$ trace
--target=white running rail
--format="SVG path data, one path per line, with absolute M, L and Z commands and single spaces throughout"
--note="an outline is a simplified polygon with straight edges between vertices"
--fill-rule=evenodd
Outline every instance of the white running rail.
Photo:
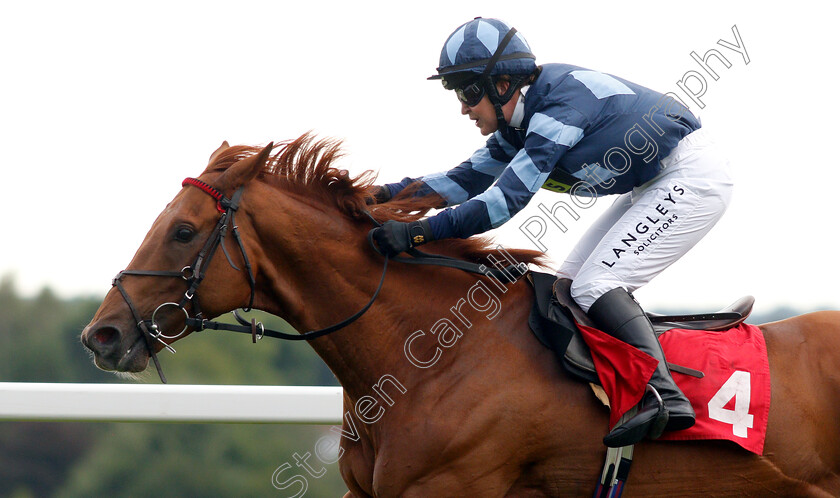
M 0 420 L 78 421 L 177 422 L 340 424 L 342 419 L 342 387 L 312 386 L 178 385 L 48 383 L 0 382 Z

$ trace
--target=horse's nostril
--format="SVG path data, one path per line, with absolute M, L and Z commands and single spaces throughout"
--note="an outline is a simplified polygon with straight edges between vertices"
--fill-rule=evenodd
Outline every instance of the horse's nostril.
M 96 331 L 93 337 L 98 344 L 103 345 L 107 345 L 111 343 L 116 340 L 117 336 L 117 332 L 114 328 L 106 327 Z
M 92 331 L 91 333 L 83 335 L 83 343 L 90 349 L 97 353 L 103 353 L 110 349 L 120 341 L 120 333 L 117 328 L 109 326 L 103 326 Z

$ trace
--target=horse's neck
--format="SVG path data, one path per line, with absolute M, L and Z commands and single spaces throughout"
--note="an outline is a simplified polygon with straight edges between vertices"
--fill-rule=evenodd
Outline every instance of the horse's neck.
M 372 307 L 354 324 L 310 343 L 335 374 L 353 400 L 371 393 L 371 388 L 388 375 L 407 386 L 426 375 L 435 375 L 456 359 L 454 353 L 435 361 L 467 332 L 487 334 L 500 327 L 494 318 L 502 311 L 502 301 L 506 316 L 515 305 L 527 307 L 524 302 L 514 303 L 517 294 L 522 302 L 522 288 L 510 293 L 485 279 L 453 269 L 422 267 L 391 262 L 384 287 Z M 298 212 L 299 228 L 286 227 L 281 234 L 269 219 L 262 222 L 260 237 L 264 254 L 259 266 L 263 281 L 258 307 L 283 317 L 300 332 L 320 329 L 340 322 L 358 311 L 366 305 L 378 286 L 384 260 L 370 249 L 365 239 L 367 225 L 309 209 Z M 435 369 L 424 368 L 434 360 Z M 459 357 L 467 346 L 458 348 Z M 468 347 L 481 348 L 480 343 Z M 262 214 L 277 210 L 265 209 Z
M 271 218 L 279 210 L 266 205 L 253 220 L 260 239 L 258 268 L 261 275 L 256 307 L 282 317 L 300 332 L 322 329 L 340 322 L 356 313 L 369 302 L 378 285 L 384 260 L 367 246 L 366 235 L 367 226 L 329 212 L 314 210 L 305 206 L 284 206 L 285 210 L 300 209 L 297 213 L 285 212 L 286 225 Z M 336 375 L 348 393 L 367 393 L 384 372 L 395 372 L 399 366 L 404 337 L 419 315 L 411 296 L 406 295 L 392 264 L 384 288 L 372 307 L 355 323 L 309 343 Z

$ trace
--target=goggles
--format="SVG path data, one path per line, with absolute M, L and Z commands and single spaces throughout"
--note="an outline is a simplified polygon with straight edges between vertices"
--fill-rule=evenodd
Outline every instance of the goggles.
M 480 82 L 476 82 L 461 88 L 456 88 L 455 91 L 458 100 L 469 107 L 473 107 L 479 104 L 486 92 L 485 88 Z

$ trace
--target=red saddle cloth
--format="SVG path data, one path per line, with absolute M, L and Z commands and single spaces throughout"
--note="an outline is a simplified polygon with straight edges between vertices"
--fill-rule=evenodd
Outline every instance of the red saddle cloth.
M 705 374 L 702 379 L 676 372 L 672 373 L 674 380 L 691 402 L 697 416 L 696 424 L 687 430 L 664 433 L 660 440 L 687 440 L 718 439 L 729 440 L 756 454 L 762 455 L 770 406 L 770 373 L 765 341 L 760 329 L 753 325 L 742 324 L 731 329 L 715 332 L 675 329 L 663 333 L 659 338 L 669 362 L 701 371 Z M 610 427 L 614 426 L 621 416 L 641 400 L 645 387 L 657 364 L 655 359 L 600 331 L 578 324 L 589 347 L 602 385 L 611 401 Z

